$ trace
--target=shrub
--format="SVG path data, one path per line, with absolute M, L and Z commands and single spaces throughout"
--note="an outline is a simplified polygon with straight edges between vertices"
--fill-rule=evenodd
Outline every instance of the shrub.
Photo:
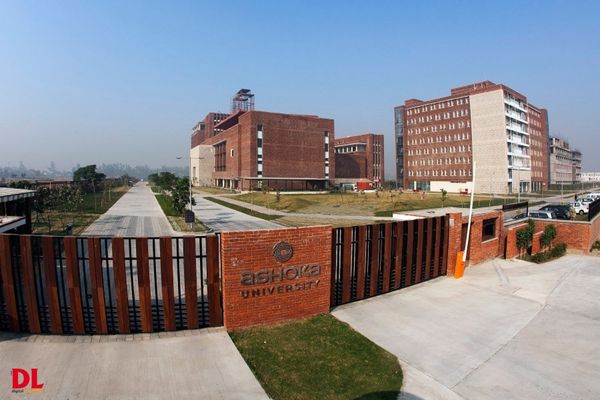
M 542 252 L 531 256 L 530 260 L 533 262 L 538 263 L 542 263 L 548 261 L 550 257 L 548 252 Z
M 550 254 L 552 258 L 557 258 L 562 256 L 566 253 L 567 247 L 568 246 L 564 243 L 559 243 L 550 250 Z
M 540 238 L 540 243 L 543 248 L 546 248 L 551 246 L 553 240 L 555 239 L 556 235 L 556 229 L 554 225 L 551 224 L 546 226 Z
M 595 250 L 600 250 L 600 240 L 596 240 L 593 244 L 590 250 L 590 251 Z
M 534 223 L 530 218 L 528 221 L 528 226 L 517 231 L 516 235 L 517 247 L 521 253 L 524 249 L 528 251 L 533 240 L 534 228 Z

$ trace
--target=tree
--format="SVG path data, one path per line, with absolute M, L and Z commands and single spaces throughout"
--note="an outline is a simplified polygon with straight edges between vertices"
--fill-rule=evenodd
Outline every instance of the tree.
M 73 175 L 73 179 L 75 182 L 84 183 L 84 182 L 89 183 L 92 189 L 91 191 L 94 193 L 94 210 L 97 211 L 97 204 L 96 193 L 97 185 L 101 182 L 106 178 L 106 174 L 96 172 L 96 164 L 88 165 L 87 166 L 81 167 L 74 171 Z
M 179 213 L 183 214 L 186 206 L 189 201 L 190 192 L 189 191 L 189 178 L 177 178 L 175 183 L 170 191 L 170 197 L 173 208 Z M 192 197 L 192 205 L 194 205 L 194 200 Z
M 555 226 L 551 224 L 545 227 L 543 232 L 540 238 L 540 243 L 543 248 L 548 248 L 552 246 L 552 241 L 556 238 L 556 234 L 557 234 Z
M 445 189 L 441 189 L 441 195 L 442 207 L 444 207 L 444 204 L 447 198 L 447 193 L 448 193 Z
M 517 231 L 516 234 L 517 248 L 519 249 L 519 253 L 522 254 L 523 250 L 529 251 L 531 245 L 533 241 L 533 237 L 535 226 L 533 220 L 529 219 L 527 223 L 528 226 Z

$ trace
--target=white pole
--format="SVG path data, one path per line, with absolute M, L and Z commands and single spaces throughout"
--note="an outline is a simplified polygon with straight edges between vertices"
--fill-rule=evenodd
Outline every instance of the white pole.
M 473 165 L 473 172 L 472 187 L 470 203 L 469 216 L 468 221 L 467 234 L 463 256 L 463 263 L 467 262 L 466 261 L 470 237 L 471 225 L 472 218 L 475 187 L 476 167 L 476 163 L 474 160 Z

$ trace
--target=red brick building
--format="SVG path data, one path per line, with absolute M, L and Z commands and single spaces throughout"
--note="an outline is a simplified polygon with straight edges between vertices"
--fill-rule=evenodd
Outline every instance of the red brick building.
M 334 120 L 310 115 L 298 115 L 256 111 L 240 110 L 230 115 L 211 113 L 200 123 L 196 126 L 192 135 L 192 146 L 190 151 L 191 165 L 191 174 L 194 185 L 207 184 L 242 190 L 260 189 L 266 186 L 275 190 L 318 190 L 327 188 L 334 177 L 335 163 L 332 143 L 334 139 Z
M 396 118 L 401 118 L 402 134 L 401 148 L 397 149 L 404 157 L 396 157 L 403 162 L 402 182 L 404 187 L 436 191 L 442 188 L 452 191 L 472 189 L 473 161 L 477 162 L 476 191 L 486 193 L 511 193 L 543 190 L 548 184 L 548 126 L 546 110 L 533 106 L 525 96 L 506 86 L 487 81 L 451 89 L 450 96 L 424 101 L 411 98 L 395 109 Z
M 335 177 L 338 182 L 349 180 L 367 179 L 379 186 L 383 183 L 384 177 L 384 136 L 380 134 L 367 133 L 365 134 L 335 139 L 334 143 L 335 155 Z

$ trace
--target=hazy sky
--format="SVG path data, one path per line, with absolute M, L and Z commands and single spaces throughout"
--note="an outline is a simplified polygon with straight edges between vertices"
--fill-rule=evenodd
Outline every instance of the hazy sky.
M 531 103 L 549 110 L 551 134 L 561 134 L 584 152 L 584 170 L 600 170 L 600 50 L 600 2 L 566 1 L 309 1 L 169 2 L 133 1 L 82 1 L 72 2 L 0 0 L 0 165 L 17 166 L 21 159 L 28 167 L 45 168 L 54 160 L 60 170 L 78 163 L 183 164 L 174 157 L 188 152 L 191 127 L 209 111 L 228 111 L 231 94 L 241 87 L 251 88 L 256 95 L 256 109 L 318 115 L 335 119 L 335 134 L 340 137 L 367 131 L 385 133 L 387 174 L 393 176 L 393 107 L 408 98 L 428 98 L 448 95 L 450 88 L 487 79 L 507 85 L 526 95 Z

